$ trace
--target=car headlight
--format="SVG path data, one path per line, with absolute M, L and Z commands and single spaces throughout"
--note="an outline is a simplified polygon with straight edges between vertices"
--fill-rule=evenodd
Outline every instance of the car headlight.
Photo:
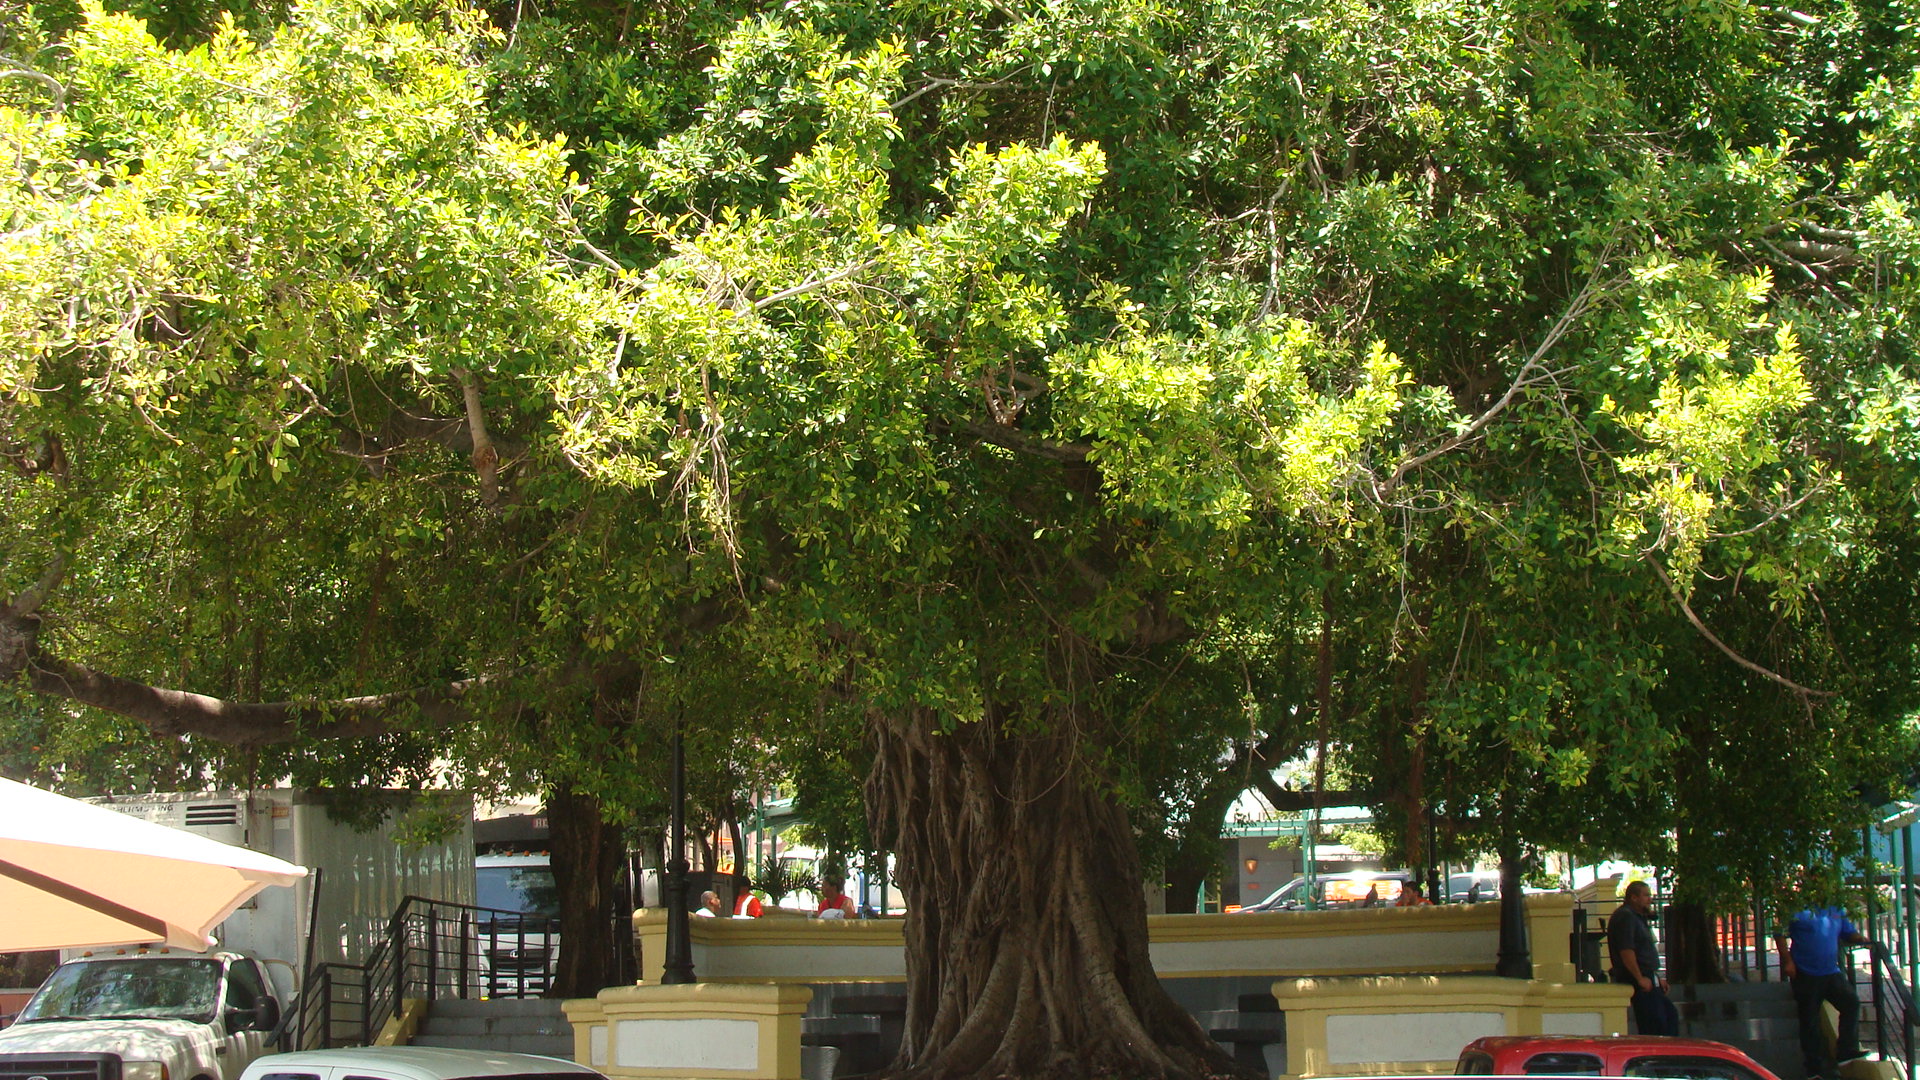
M 122 1067 L 122 1080 L 170 1080 L 167 1067 L 163 1062 L 147 1061 L 125 1061 Z

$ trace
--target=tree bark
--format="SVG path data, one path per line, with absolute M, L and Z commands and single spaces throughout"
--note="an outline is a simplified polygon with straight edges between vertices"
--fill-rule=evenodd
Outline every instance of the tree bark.
M 1690 984 L 1723 982 L 1727 980 L 1714 930 L 1714 924 L 1706 906 L 1700 903 L 1682 899 L 1666 905 L 1664 915 L 1667 956 L 1667 975 L 1672 982 Z
M 1199 891 L 1207 879 L 1221 865 L 1219 837 L 1215 836 L 1210 840 L 1200 835 L 1201 829 L 1196 827 L 1185 830 L 1167 864 L 1165 896 L 1165 910 L 1170 914 L 1191 914 L 1197 912 Z M 1219 832 L 1217 825 L 1212 831 Z
M 624 851 L 620 829 L 604 822 L 599 801 L 564 784 L 550 791 L 546 802 L 551 850 L 551 865 L 561 903 L 561 946 L 555 980 L 548 996 L 564 998 L 591 998 L 611 980 L 614 947 L 613 890 Z
M 1127 815 L 1114 799 L 1091 785 L 1083 767 L 1088 751 L 1071 733 L 1085 728 L 1062 716 L 1012 732 L 993 714 L 943 733 L 930 717 L 875 718 L 868 726 L 877 753 L 866 791 L 875 836 L 898 854 L 900 884 L 913 901 L 906 918 L 907 1004 L 904 1039 L 890 1074 L 920 1080 L 953 1077 L 1068 1078 L 1122 1076 L 1144 1080 L 1241 1075 L 1235 1064 L 1161 988 L 1150 964 L 1141 869 Z

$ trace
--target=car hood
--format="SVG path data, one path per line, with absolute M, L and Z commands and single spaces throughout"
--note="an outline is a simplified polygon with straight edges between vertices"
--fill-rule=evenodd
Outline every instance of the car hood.
M 212 1034 L 206 1025 L 187 1020 L 101 1019 L 97 1020 L 55 1020 L 18 1023 L 0 1032 L 0 1053 L 41 1053 L 45 1052 L 112 1053 L 129 1060 L 166 1060 L 185 1042 L 212 1041 Z

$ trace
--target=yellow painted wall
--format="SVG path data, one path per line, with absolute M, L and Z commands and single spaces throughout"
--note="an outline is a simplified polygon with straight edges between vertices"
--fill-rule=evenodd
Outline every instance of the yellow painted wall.
M 1498 902 L 1481 904 L 1220 915 L 1157 915 L 1148 919 L 1154 969 L 1163 977 L 1361 975 L 1492 972 L 1498 948 Z M 689 919 L 695 967 L 702 981 L 841 982 L 904 981 L 904 939 L 900 919 L 824 921 L 784 916 L 755 919 Z M 1527 898 L 1535 979 L 1571 983 L 1575 978 L 1568 947 L 1573 900 L 1564 894 L 1540 894 Z M 638 911 L 634 923 L 642 983 L 658 982 L 665 945 L 665 912 Z

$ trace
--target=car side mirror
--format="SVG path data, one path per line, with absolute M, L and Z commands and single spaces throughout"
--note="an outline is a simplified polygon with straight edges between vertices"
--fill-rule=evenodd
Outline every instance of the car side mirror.
M 272 1031 L 278 1023 L 279 1017 L 277 1003 L 270 999 L 264 999 L 252 1009 L 230 1008 L 225 1012 L 225 1026 L 229 1034 L 252 1030 Z

